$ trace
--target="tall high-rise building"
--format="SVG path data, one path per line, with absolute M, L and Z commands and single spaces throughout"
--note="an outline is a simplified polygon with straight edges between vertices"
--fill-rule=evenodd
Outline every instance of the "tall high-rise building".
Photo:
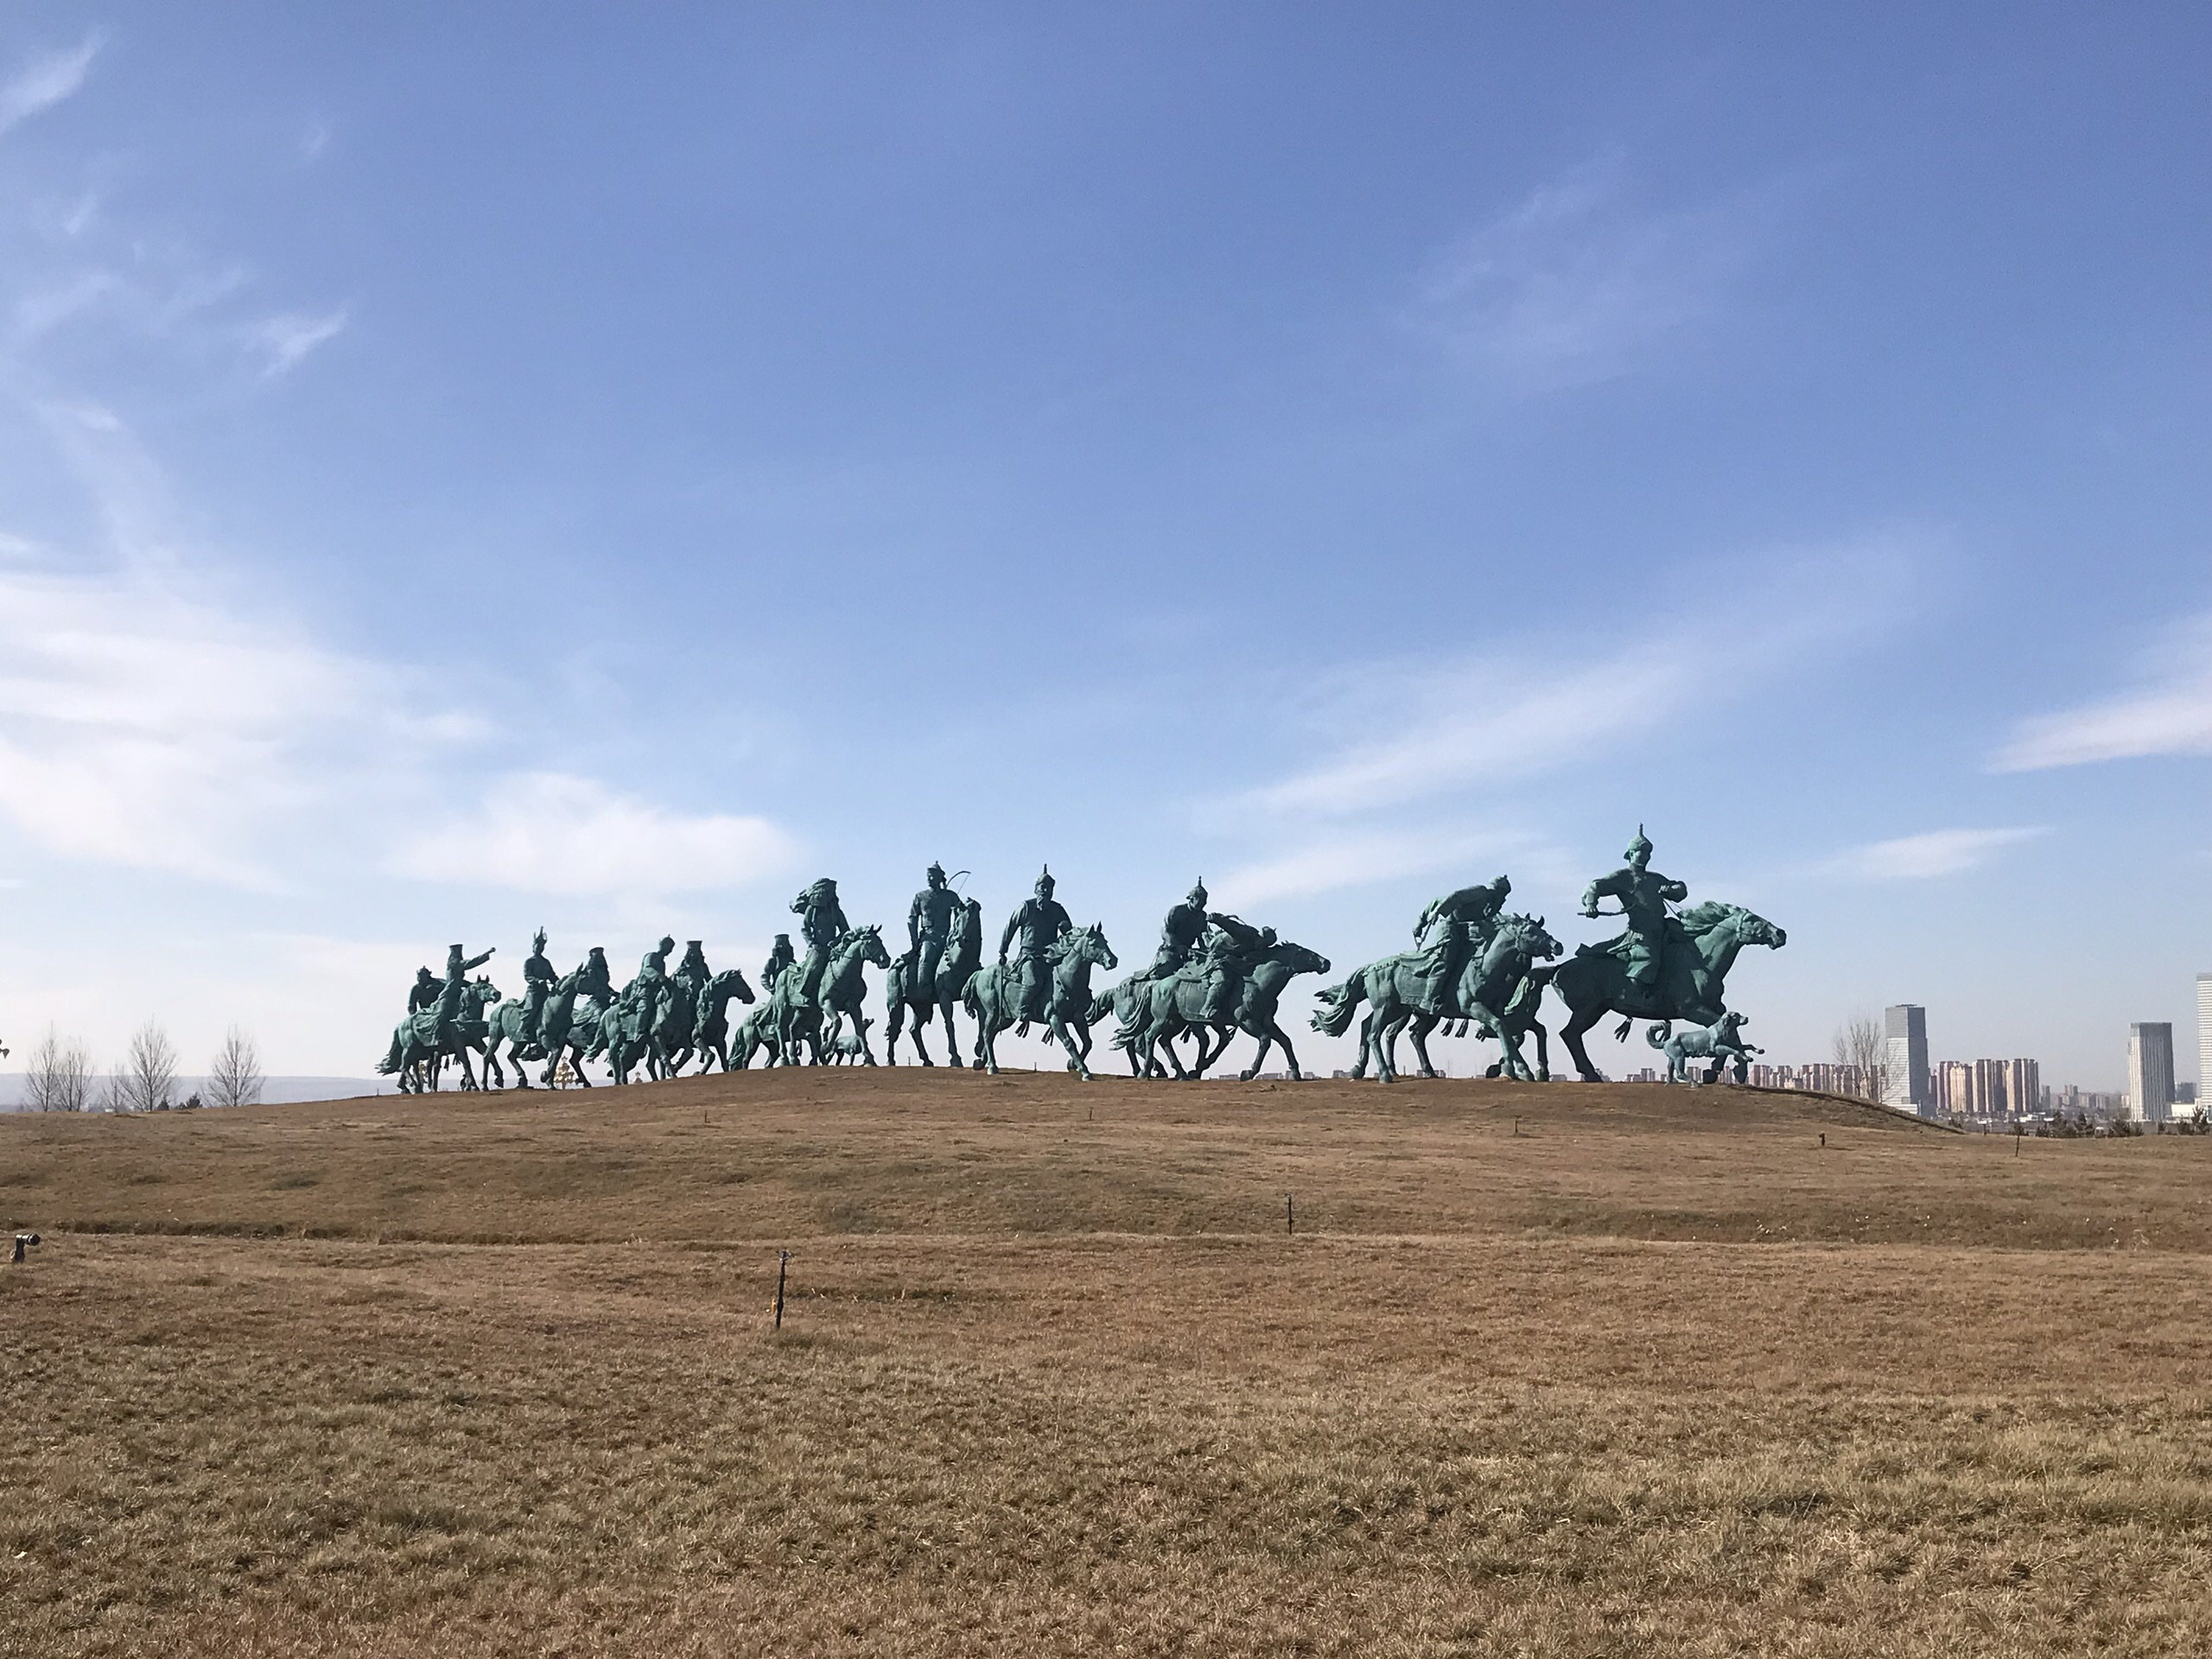
M 1974 1095 L 1974 1072 L 1973 1067 L 1964 1062 L 1947 1061 L 1941 1065 L 1936 1092 L 1938 1109 L 1949 1116 L 1967 1117 L 1980 1116 Z
M 1919 1005 L 1895 1005 L 1885 1010 L 1887 1068 L 1894 1103 L 1907 1104 L 1922 1116 L 1930 1116 L 1936 1109 L 1929 1071 L 1924 1009 Z
M 2199 1103 L 2204 1103 L 2212 1094 L 2212 973 L 2199 973 L 2196 984 L 2199 1061 L 2196 1092 Z
M 2172 1027 L 2171 1022 L 2142 1022 L 2131 1025 L 2127 1067 L 2129 1115 L 2145 1122 L 2163 1122 L 2171 1119 L 2174 1092 Z
M 2016 1058 L 2001 1063 L 2005 1096 L 2004 1109 L 2006 1116 L 2017 1119 L 2037 1115 L 2041 1111 L 2043 1104 L 2038 1061 L 2028 1058 Z

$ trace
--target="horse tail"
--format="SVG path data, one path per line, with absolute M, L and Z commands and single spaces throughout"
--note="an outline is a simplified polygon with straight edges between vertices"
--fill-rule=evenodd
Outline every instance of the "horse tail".
M 1091 999 L 1087 1016 L 1088 1022 L 1095 1025 L 1103 1021 L 1112 1013 L 1115 998 L 1113 988 L 1096 993 Z
M 963 1006 L 970 1017 L 980 1021 L 982 1016 L 979 989 L 983 976 L 980 969 L 970 976 L 962 993 Z
M 1341 986 L 1325 989 L 1317 999 L 1320 1006 L 1311 1017 L 1313 1028 L 1332 1037 L 1344 1035 L 1349 1029 L 1357 1006 L 1366 995 L 1364 970 L 1352 974 Z
M 1662 1049 L 1671 1035 L 1671 1019 L 1660 1021 L 1648 1028 L 1646 1033 L 1647 1041 L 1653 1049 Z M 1624 1021 L 1624 1034 L 1625 1034 L 1625 1021 Z

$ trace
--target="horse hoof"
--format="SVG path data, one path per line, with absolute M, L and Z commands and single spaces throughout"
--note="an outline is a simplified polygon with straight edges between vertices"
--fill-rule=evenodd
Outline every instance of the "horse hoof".
M 1255 1070 L 1249 1069 L 1239 1072 L 1238 1076 L 1240 1081 L 1251 1081 L 1256 1074 Z

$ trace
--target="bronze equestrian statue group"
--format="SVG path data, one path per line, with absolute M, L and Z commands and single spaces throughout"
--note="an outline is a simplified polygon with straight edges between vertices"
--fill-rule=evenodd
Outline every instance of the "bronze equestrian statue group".
M 1075 925 L 1047 868 L 1002 928 L 995 963 L 985 964 L 982 906 L 933 862 L 907 913 L 906 951 L 892 958 L 879 925 L 854 926 L 830 877 L 813 882 L 791 902 L 804 952 L 779 932 L 754 988 L 738 969 L 713 971 L 697 939 L 671 969 L 675 939 L 664 937 L 618 992 L 600 946 L 565 976 L 554 969 L 541 928 L 522 967 L 524 995 L 504 1001 L 486 976 L 469 976 L 493 954 L 451 946 L 442 978 L 421 968 L 379 1070 L 408 1092 L 437 1090 L 447 1061 L 458 1062 L 462 1089 L 514 1085 L 590 1084 L 587 1065 L 602 1064 L 615 1084 L 753 1065 L 877 1064 L 865 1009 L 868 968 L 883 972 L 884 1060 L 893 1065 L 903 1037 L 922 1066 L 934 1065 L 925 1030 L 941 1023 L 947 1065 L 996 1072 L 998 1037 L 1039 1026 L 1065 1051 L 1066 1070 L 1089 1080 L 1095 1026 L 1114 1020 L 1112 1043 L 1137 1077 L 1202 1077 L 1241 1033 L 1257 1046 L 1241 1077 L 1253 1078 L 1278 1046 L 1291 1078 L 1303 1075 L 1277 1011 L 1293 979 L 1332 971 L 1325 956 L 1212 907 L 1202 881 L 1167 911 L 1153 960 L 1111 987 L 1093 991 L 1091 972 L 1119 966 L 1101 925 Z M 1706 1060 L 1705 1081 L 1745 1075 L 1745 1016 L 1725 1007 L 1724 982 L 1743 945 L 1783 946 L 1784 931 L 1742 906 L 1712 901 L 1685 908 L 1687 885 L 1649 868 L 1652 844 L 1639 828 L 1622 868 L 1591 881 L 1581 898 L 1582 917 L 1618 916 L 1622 932 L 1567 955 L 1542 918 L 1507 911 L 1513 884 L 1504 874 L 1431 900 L 1414 924 L 1414 950 L 1368 963 L 1318 995 L 1311 1025 L 1332 1038 L 1358 1033 L 1353 1076 L 1396 1079 L 1398 1038 L 1411 1041 L 1420 1077 L 1436 1077 L 1427 1042 L 1438 1032 L 1498 1043 L 1488 1076 L 1548 1081 L 1550 1034 L 1539 1017 L 1547 989 L 1567 1009 L 1559 1034 L 1581 1079 L 1602 1081 L 1584 1046 L 1586 1033 L 1610 1013 L 1622 1038 L 1641 1020 L 1674 1080 L 1698 1082 L 1688 1062 Z M 974 1022 L 964 1061 L 956 1013 Z

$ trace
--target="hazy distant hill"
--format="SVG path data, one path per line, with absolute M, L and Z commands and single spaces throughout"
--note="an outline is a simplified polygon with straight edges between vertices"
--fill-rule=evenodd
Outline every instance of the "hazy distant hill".
M 267 1078 L 261 1098 L 266 1103 L 285 1103 L 341 1098 L 393 1091 L 391 1079 L 308 1076 L 283 1076 Z M 24 1081 L 22 1072 L 0 1072 L 0 1112 L 16 1110 L 22 1102 Z M 204 1087 L 204 1077 L 180 1076 L 175 1094 L 180 1101 Z M 94 1096 L 97 1100 L 106 1084 L 105 1077 L 94 1082 Z

